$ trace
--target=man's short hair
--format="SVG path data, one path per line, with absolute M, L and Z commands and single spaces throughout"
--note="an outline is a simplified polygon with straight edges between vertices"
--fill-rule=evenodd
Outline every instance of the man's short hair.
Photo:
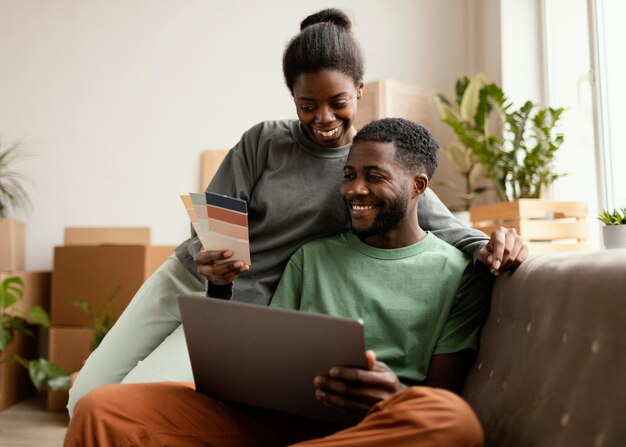
M 395 143 L 397 159 L 410 171 L 425 171 L 429 179 L 433 176 L 439 162 L 438 155 L 438 145 L 428 130 L 419 124 L 400 118 L 385 118 L 370 122 L 359 131 L 353 140 L 353 144 L 359 141 L 372 141 L 390 143 Z

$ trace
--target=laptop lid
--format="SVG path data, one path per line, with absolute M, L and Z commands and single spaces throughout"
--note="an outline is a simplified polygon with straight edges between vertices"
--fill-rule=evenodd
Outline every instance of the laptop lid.
M 316 374 L 327 374 L 332 366 L 366 367 L 363 327 L 361 322 L 349 319 L 196 296 L 179 295 L 179 305 L 197 391 L 217 399 L 237 402 L 339 423 L 355 423 L 354 419 L 334 409 L 325 406 L 315 398 L 313 380 Z

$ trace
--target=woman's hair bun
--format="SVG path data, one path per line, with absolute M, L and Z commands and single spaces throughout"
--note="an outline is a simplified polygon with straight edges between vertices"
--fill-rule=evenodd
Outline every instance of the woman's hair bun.
M 329 8 L 320 11 L 307 17 L 301 22 L 300 29 L 301 31 L 310 26 L 321 23 L 331 23 L 347 31 L 351 31 L 351 22 L 347 15 L 341 10 L 334 8 Z

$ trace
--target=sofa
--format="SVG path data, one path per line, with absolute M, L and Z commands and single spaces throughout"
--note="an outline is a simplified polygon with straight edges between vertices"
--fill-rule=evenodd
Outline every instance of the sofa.
M 487 447 L 611 447 L 626 446 L 626 249 L 591 252 L 533 255 L 514 272 L 499 276 L 494 284 L 490 314 L 482 332 L 480 352 L 465 385 L 464 396 L 476 412 L 483 425 Z

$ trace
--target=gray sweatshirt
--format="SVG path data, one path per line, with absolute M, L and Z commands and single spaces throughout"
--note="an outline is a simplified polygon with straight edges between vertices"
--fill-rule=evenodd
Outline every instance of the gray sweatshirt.
M 301 245 L 311 240 L 343 232 L 350 228 L 350 219 L 345 205 L 338 192 L 343 176 L 343 168 L 351 145 L 335 148 L 328 148 L 317 145 L 304 135 L 297 120 L 260 122 L 245 133 L 238 144 L 229 152 L 206 190 L 248 201 L 251 262 L 250 270 L 237 278 L 233 284 L 232 300 L 263 304 L 269 303 L 289 258 Z M 421 227 L 473 257 L 488 239 L 484 233 L 463 226 L 448 210 L 430 189 L 419 200 L 418 219 Z M 192 229 L 192 237 L 177 247 L 176 256 L 200 281 L 205 281 L 197 271 L 193 258 L 201 248 L 200 242 Z

